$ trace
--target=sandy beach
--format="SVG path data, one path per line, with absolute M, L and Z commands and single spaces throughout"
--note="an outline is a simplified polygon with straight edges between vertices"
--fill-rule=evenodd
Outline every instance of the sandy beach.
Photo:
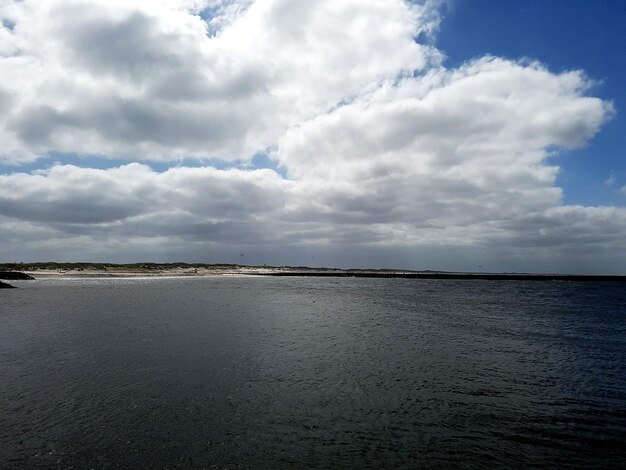
M 118 277 L 122 278 L 137 277 L 201 277 L 231 275 L 269 275 L 281 272 L 289 272 L 289 270 L 281 268 L 247 267 L 199 268 L 190 268 L 178 267 L 149 269 L 131 268 L 120 266 L 114 267 L 105 267 L 97 269 L 45 269 L 23 270 L 20 271 L 36 279 L 65 278 L 108 277 Z

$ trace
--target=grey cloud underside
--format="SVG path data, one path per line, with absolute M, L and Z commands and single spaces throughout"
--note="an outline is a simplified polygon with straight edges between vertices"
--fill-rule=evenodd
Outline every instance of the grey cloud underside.
M 59 133 L 72 133 L 72 141 L 79 141 L 82 134 L 88 143 L 92 130 L 97 129 L 99 134 L 93 145 L 83 145 L 85 153 L 98 153 L 109 146 L 108 141 L 115 141 L 116 145 L 128 143 L 128 150 L 112 148 L 109 153 L 128 158 L 145 147 L 157 149 L 181 144 L 191 152 L 202 153 L 208 140 L 226 146 L 237 147 L 237 142 L 254 122 L 245 109 L 223 103 L 208 107 L 190 103 L 186 105 L 151 102 L 141 100 L 117 98 L 107 99 L 103 97 L 99 100 L 87 99 L 80 108 L 58 111 L 47 106 L 27 108 L 15 116 L 9 124 L 23 142 L 27 142 L 35 148 L 68 151 L 74 147 L 59 146 L 55 142 Z
M 155 29 L 155 22 L 143 13 L 134 12 L 120 19 L 106 17 L 106 11 L 98 11 L 84 6 L 68 12 L 65 8 L 52 12 L 52 21 L 57 20 L 58 31 L 65 50 L 69 53 L 71 61 L 95 74 L 111 75 L 116 78 L 120 76 L 129 80 L 140 80 L 154 73 L 160 73 L 162 68 L 173 69 L 182 65 L 177 54 L 167 49 L 167 36 L 160 36 Z M 75 16 L 84 17 L 79 23 L 73 20 Z M 154 48 L 155 39 L 161 47 Z
M 0 226 L 4 235 L 0 256 L 90 258 L 124 260 L 231 256 L 233 262 L 245 248 L 247 262 L 306 264 L 312 259 L 331 265 L 401 265 L 414 268 L 471 269 L 477 259 L 489 261 L 495 269 L 566 270 L 601 269 L 619 271 L 618 260 L 626 261 L 626 212 L 625 208 L 565 206 L 555 180 L 559 169 L 548 157 L 557 149 L 585 146 L 615 111 L 611 104 L 589 95 L 592 83 L 581 71 L 552 72 L 538 62 L 482 57 L 451 70 L 444 67 L 440 51 L 413 39 L 437 30 L 437 2 L 373 1 L 358 0 L 297 2 L 282 0 L 161 0 L 155 3 L 88 0 L 39 2 L 28 0 L 0 8 L 0 16 L 15 25 L 0 32 L 0 159 L 11 164 L 33 162 L 53 151 L 62 162 L 46 170 L 0 174 Z M 286 178 L 269 169 L 227 170 L 198 166 L 155 171 L 143 162 L 214 158 L 249 163 L 260 152 L 287 172 Z M 64 152 L 136 161 L 104 170 L 62 164 Z M 205 21 L 197 13 L 214 14 Z
M 141 98 L 176 102 L 193 101 L 208 101 L 233 102 L 267 90 L 263 71 L 251 64 L 238 64 L 227 57 L 219 57 L 201 49 L 201 44 L 189 44 L 187 40 L 172 32 L 159 31 L 158 18 L 136 12 L 120 18 L 106 18 L 106 10 L 99 14 L 91 8 L 81 8 L 68 14 L 66 7 L 54 13 L 59 19 L 57 29 L 63 45 L 63 49 L 70 56 L 69 64 L 84 72 L 97 77 L 102 75 L 126 82 L 136 88 L 144 88 Z M 75 15 L 82 15 L 89 18 L 78 23 L 68 20 Z
M 452 192 L 438 184 L 418 190 L 413 194 L 402 189 L 385 193 L 385 200 L 376 205 L 377 196 L 365 190 L 349 198 L 327 193 L 326 187 L 317 195 L 312 188 L 305 196 L 315 195 L 312 201 L 300 201 L 299 186 L 283 179 L 270 170 L 233 171 L 178 169 L 158 174 L 143 166 L 129 165 L 115 170 L 89 170 L 68 166 L 55 168 L 46 175 L 5 176 L 1 186 L 8 190 L 0 196 L 0 213 L 6 217 L 24 220 L 43 228 L 50 226 L 60 233 L 71 235 L 103 236 L 122 239 L 126 237 L 155 238 L 159 237 L 260 247 L 314 243 L 331 246 L 344 245 L 426 245 L 439 243 L 506 246 L 516 249 L 548 247 L 554 250 L 583 246 L 587 249 L 609 244 L 618 248 L 626 225 L 625 210 L 610 208 L 590 210 L 580 207 L 526 211 L 512 204 L 507 214 L 500 206 L 496 214 L 476 189 L 477 198 L 461 199 L 469 193 L 464 187 L 457 188 L 458 197 L 449 197 Z M 426 200 L 417 197 L 439 188 Z M 414 197 L 409 203 L 404 203 L 399 198 Z M 80 187 L 81 180 L 91 182 Z

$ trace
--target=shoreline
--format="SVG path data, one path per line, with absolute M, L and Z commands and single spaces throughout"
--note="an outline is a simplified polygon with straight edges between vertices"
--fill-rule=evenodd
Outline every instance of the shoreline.
M 197 278 L 229 276 L 233 277 L 252 276 L 281 277 L 313 277 L 366 278 L 410 279 L 431 280 L 473 280 L 496 281 L 562 281 L 585 282 L 613 282 L 626 283 L 626 276 L 612 275 L 573 275 L 551 274 L 499 273 L 424 272 L 387 270 L 383 271 L 371 270 L 336 270 L 307 268 L 244 267 L 214 268 L 173 268 L 146 270 L 133 270 L 116 267 L 107 269 L 54 270 L 48 269 L 22 270 L 20 272 L 39 280 L 46 279 L 127 278 L 131 279 L 170 278 Z
M 111 269 L 95 269 L 65 270 L 42 269 L 32 270 L 22 270 L 21 272 L 36 279 L 54 279 L 77 278 L 163 278 L 196 277 L 234 276 L 245 275 L 268 275 L 273 274 L 276 270 L 252 268 L 220 269 L 173 268 L 146 270 L 135 270 L 119 268 Z

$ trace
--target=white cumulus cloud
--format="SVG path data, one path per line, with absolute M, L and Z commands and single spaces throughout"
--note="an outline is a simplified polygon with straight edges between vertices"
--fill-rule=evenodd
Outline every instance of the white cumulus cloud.
M 626 208 L 563 206 L 554 151 L 585 146 L 615 112 L 611 103 L 591 96 L 593 82 L 581 71 L 553 72 L 539 62 L 507 60 L 490 56 L 474 59 L 455 69 L 445 67 L 441 51 L 416 39 L 437 32 L 439 2 L 391 0 L 314 0 L 303 2 L 280 0 L 160 0 L 155 2 L 86 0 L 21 1 L 0 4 L 0 158 L 9 170 L 0 176 L 0 224 L 6 236 L 0 257 L 123 260 L 220 257 L 221 262 L 245 249 L 250 261 L 301 264 L 313 258 L 328 265 L 399 265 L 415 268 L 470 269 L 488 260 L 495 269 L 620 272 L 626 253 L 622 234 L 626 229 Z M 279 170 L 255 167 L 256 155 L 265 153 Z M 106 169 L 89 168 L 93 157 L 112 161 Z M 68 154 L 82 156 L 84 165 L 62 161 Z M 155 171 L 156 162 L 170 162 L 170 169 Z M 193 166 L 176 165 L 182 158 L 196 160 Z M 49 167 L 49 154 L 60 162 Z M 22 170 L 26 163 L 41 169 Z

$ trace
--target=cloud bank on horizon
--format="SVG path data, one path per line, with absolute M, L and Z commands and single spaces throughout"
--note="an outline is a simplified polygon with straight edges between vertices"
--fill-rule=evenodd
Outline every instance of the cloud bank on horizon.
M 584 147 L 616 111 L 612 104 L 590 95 L 594 82 L 581 71 L 554 72 L 533 60 L 513 61 L 491 56 L 477 57 L 456 68 L 446 68 L 443 54 L 433 44 L 440 18 L 440 2 L 391 0 L 313 0 L 299 3 L 289 0 L 48 0 L 24 0 L 0 4 L 0 162 L 6 170 L 0 177 L 0 257 L 5 261 L 59 260 L 240 262 L 240 252 L 248 263 L 473 270 L 479 265 L 489 270 L 626 273 L 626 208 L 565 205 L 555 179 L 559 169 L 549 158 L 560 150 Z

